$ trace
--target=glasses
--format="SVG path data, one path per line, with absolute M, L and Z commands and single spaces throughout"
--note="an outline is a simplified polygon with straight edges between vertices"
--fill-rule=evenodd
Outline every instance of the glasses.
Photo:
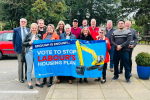
M 104 32 L 100 32 L 98 33 L 104 34 Z
M 21 21 L 21 23 L 26 23 L 26 21 Z

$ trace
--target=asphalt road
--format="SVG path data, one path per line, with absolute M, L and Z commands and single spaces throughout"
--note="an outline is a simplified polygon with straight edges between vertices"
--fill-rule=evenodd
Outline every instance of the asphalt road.
M 35 84 L 36 81 L 34 77 L 34 72 L 32 72 L 32 81 L 33 89 L 28 89 L 27 79 L 26 81 L 25 79 L 25 83 L 20 83 L 18 80 L 18 67 L 17 58 L 15 57 L 5 57 L 1 60 L 0 61 L 0 100 L 44 100 L 47 94 L 49 89 L 46 85 L 42 88 L 36 87 Z M 42 83 L 42 78 L 41 81 Z

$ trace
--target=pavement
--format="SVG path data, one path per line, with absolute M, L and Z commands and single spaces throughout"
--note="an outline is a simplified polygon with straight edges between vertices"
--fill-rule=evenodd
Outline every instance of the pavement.
M 34 71 L 32 75 L 32 80 L 33 88 L 32 90 L 28 89 L 27 85 L 27 81 L 25 79 L 25 83 L 20 83 L 18 80 L 18 72 L 17 62 L 16 58 L 3 58 L 0 62 L 0 100 L 150 100 L 150 80 L 143 80 L 138 78 L 135 60 L 135 56 L 139 53 L 142 52 L 146 52 L 150 53 L 150 45 L 140 44 L 138 44 L 135 49 L 134 49 L 132 58 L 133 60 L 133 67 L 132 71 L 131 84 L 127 84 L 125 80 L 124 73 L 119 75 L 119 79 L 115 81 L 111 81 L 112 77 L 114 76 L 112 71 L 111 73 L 108 67 L 106 74 L 106 76 L 107 80 L 105 84 L 101 84 L 100 82 L 94 82 L 94 78 L 88 78 L 89 83 L 78 83 L 78 79 L 73 80 L 73 84 L 69 84 L 65 79 L 62 83 L 56 83 L 57 79 L 55 78 L 52 86 L 49 89 L 45 84 L 43 89 L 35 86 L 34 83 L 35 85 Z
M 135 56 L 139 53 L 142 52 L 146 52 L 150 53 L 150 45 L 148 45 L 138 44 L 134 50 L 133 53 L 132 58 L 133 62 L 132 77 L 130 78 L 131 84 L 127 84 L 124 76 L 125 73 L 119 75 L 119 79 L 116 81 L 111 81 L 112 77 L 114 76 L 112 71 L 111 73 L 108 67 L 106 74 L 106 83 L 104 84 L 99 83 L 101 82 L 94 82 L 94 79 L 92 78 L 88 78 L 89 83 L 79 83 L 77 79 L 73 81 L 73 84 L 69 84 L 68 81 L 65 81 L 61 83 L 56 83 L 57 79 L 55 77 L 54 83 L 49 90 L 45 100 L 150 100 L 150 80 L 143 80 L 138 78 L 137 72 L 135 60 Z

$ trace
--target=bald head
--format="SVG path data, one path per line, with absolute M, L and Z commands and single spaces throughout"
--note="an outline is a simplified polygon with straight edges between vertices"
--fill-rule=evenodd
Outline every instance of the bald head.
M 131 25 L 131 22 L 130 21 L 126 21 L 125 24 L 126 29 L 130 29 Z
M 94 28 L 96 27 L 96 20 L 95 19 L 91 19 L 91 27 Z

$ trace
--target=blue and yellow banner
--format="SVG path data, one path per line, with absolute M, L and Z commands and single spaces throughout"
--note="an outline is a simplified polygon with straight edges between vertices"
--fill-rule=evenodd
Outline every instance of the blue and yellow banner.
M 92 78 L 101 77 L 102 75 L 102 66 L 103 66 L 107 48 L 105 40 L 93 41 L 80 40 L 72 39 L 74 40 L 69 39 L 67 40 L 53 40 L 55 41 L 47 40 L 35 40 L 33 44 L 33 49 L 34 63 L 35 77 L 37 78 L 41 78 L 53 76 L 71 76 L 79 78 Z

